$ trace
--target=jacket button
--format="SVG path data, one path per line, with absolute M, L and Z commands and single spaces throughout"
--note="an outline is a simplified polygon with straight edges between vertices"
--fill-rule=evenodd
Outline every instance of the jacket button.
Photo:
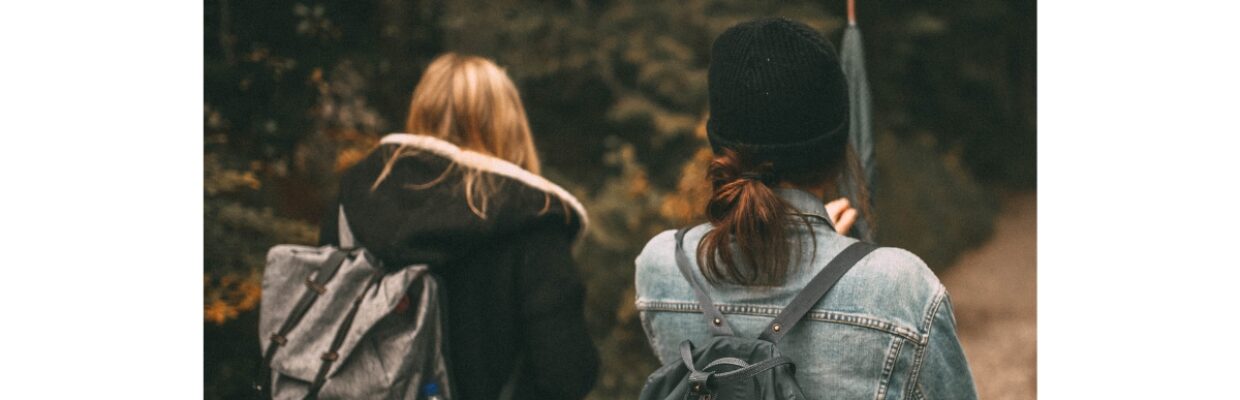
M 775 332 L 780 332 L 781 328 L 781 325 L 779 324 L 775 324 L 772 326 L 772 330 Z
M 713 324 L 716 326 L 720 326 L 722 322 L 720 318 L 714 318 L 713 320 Z

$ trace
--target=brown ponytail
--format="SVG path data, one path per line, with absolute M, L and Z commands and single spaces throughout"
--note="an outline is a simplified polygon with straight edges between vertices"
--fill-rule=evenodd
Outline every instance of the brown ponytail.
M 715 158 L 708 167 L 707 176 L 712 185 L 713 193 L 706 208 L 706 216 L 714 227 L 702 239 L 697 250 L 698 263 L 708 281 L 767 286 L 783 284 L 788 266 L 789 252 L 785 222 L 790 212 L 789 207 L 771 188 L 779 181 L 773 174 L 772 165 L 769 161 L 752 165 L 730 149 L 724 149 L 723 154 Z M 732 249 L 735 242 L 735 255 Z
M 725 147 L 709 165 L 706 174 L 713 190 L 706 208 L 706 217 L 714 228 L 705 234 L 697 249 L 698 263 L 704 276 L 713 283 L 723 282 L 751 286 L 771 286 L 783 284 L 786 277 L 791 253 L 787 223 L 793 221 L 794 212 L 772 189 L 783 182 L 794 187 L 823 187 L 828 198 L 834 198 L 842 194 L 836 189 L 836 182 L 845 179 L 855 182 L 860 191 L 852 194 L 854 207 L 872 231 L 876 229 L 869 204 L 869 196 L 857 157 L 850 145 L 846 145 L 841 157 L 824 157 L 819 163 L 776 172 L 771 161 L 755 162 L 747 155 Z M 818 241 L 810 228 L 812 243 Z M 800 222 L 810 223 L 808 219 L 802 218 Z

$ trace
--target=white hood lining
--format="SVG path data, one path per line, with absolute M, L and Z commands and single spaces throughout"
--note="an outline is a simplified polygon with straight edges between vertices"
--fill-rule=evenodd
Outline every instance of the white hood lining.
M 381 139 L 380 144 L 396 144 L 405 145 L 428 151 L 447 158 L 464 167 L 490 172 L 514 179 L 541 191 L 553 194 L 567 204 L 578 214 L 582 222 L 581 231 L 583 235 L 588 225 L 588 216 L 582 204 L 566 190 L 542 177 L 532 173 L 508 161 L 484 154 L 464 149 L 444 140 L 425 135 L 402 133 L 393 133 L 385 136 Z

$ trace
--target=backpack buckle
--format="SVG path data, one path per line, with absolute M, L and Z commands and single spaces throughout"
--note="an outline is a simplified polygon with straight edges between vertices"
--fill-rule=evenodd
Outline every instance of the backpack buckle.
M 308 288 L 314 291 L 319 295 L 324 294 L 326 290 L 325 286 L 316 282 L 308 276 L 305 282 Z

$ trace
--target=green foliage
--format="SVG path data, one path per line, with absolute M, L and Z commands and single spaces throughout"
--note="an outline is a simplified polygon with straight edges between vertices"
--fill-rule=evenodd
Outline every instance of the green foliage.
M 648 238 L 670 226 L 659 214 L 659 208 L 665 193 L 649 185 L 644 167 L 637 163 L 632 145 L 612 141 L 613 149 L 605 158 L 605 163 L 617 173 L 608 177 L 600 191 L 581 198 L 590 213 L 592 225 L 585 240 L 578 248 L 577 258 L 580 272 L 587 285 L 587 320 L 604 364 L 605 369 L 594 392 L 596 398 L 616 394 L 629 398 L 634 397 L 632 390 L 644 381 L 643 371 L 650 371 L 657 367 L 657 362 L 647 348 L 636 314 L 633 283 L 634 260 Z
M 283 243 L 313 244 L 317 238 L 317 229 L 303 221 L 275 216 L 270 209 L 247 204 L 239 198 L 242 192 L 257 190 L 261 185 L 252 173 L 223 168 L 215 155 L 208 154 L 204 166 L 205 176 L 204 226 L 205 269 L 209 279 L 230 276 L 253 278 L 263 265 L 267 249 L 276 244 Z

